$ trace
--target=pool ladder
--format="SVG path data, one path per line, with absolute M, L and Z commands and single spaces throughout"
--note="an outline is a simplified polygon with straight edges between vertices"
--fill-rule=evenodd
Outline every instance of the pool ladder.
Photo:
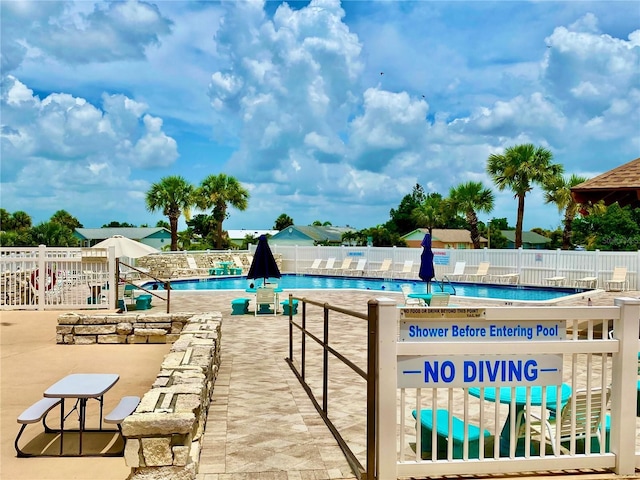
M 452 295 L 456 295 L 456 291 L 455 287 L 449 278 L 445 275 L 442 280 L 438 281 L 437 278 L 434 284 L 439 285 L 441 293 L 442 292 L 444 292 L 445 283 L 450 287 L 452 291 Z

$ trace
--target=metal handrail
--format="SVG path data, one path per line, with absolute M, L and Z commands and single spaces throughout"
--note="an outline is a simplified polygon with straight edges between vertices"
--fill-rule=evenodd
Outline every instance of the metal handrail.
M 376 421 L 376 403 L 375 394 L 377 387 L 376 381 L 377 347 L 378 303 L 374 300 L 369 301 L 367 314 L 361 313 L 302 297 L 295 297 L 289 294 L 289 356 L 285 359 L 307 393 L 311 401 L 338 443 L 355 475 L 360 480 L 375 480 L 376 452 L 375 443 Z M 328 412 L 328 357 L 330 353 L 367 382 L 366 469 L 360 462 L 329 417 Z M 363 370 L 353 362 L 329 345 L 329 312 L 341 313 L 349 316 L 366 320 L 368 325 L 367 371 Z M 322 399 L 322 406 L 316 398 L 311 388 L 307 383 L 305 377 L 306 355 L 306 337 L 312 340 L 323 348 Z M 307 330 L 307 308 L 308 304 L 323 308 L 323 339 Z M 293 330 L 295 326 L 302 334 L 300 349 L 300 372 L 293 361 Z M 295 322 L 293 317 L 294 299 L 302 303 L 302 317 L 300 325 Z
M 440 288 L 443 293 L 444 291 L 444 287 L 445 281 L 451 288 L 453 292 L 453 295 L 457 295 L 455 287 L 447 275 L 445 275 L 440 282 Z
M 166 302 L 166 313 L 170 313 L 170 296 L 171 286 L 169 280 L 162 280 L 151 275 L 147 272 L 143 271 L 123 262 L 118 259 L 116 266 L 117 273 L 116 278 L 118 278 L 118 284 L 116 287 L 116 298 L 118 298 L 118 294 L 117 289 L 120 282 L 131 285 Z M 163 297 L 151 290 L 145 288 L 130 281 L 120 277 L 120 265 L 123 265 L 141 274 L 153 279 L 155 282 L 163 284 L 166 292 L 166 298 Z

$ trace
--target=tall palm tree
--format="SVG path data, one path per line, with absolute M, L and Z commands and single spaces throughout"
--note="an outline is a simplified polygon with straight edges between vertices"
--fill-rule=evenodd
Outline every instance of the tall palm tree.
M 21 230 L 28 229 L 32 227 L 32 220 L 30 216 L 26 212 L 22 211 L 15 211 L 12 216 L 12 230 Z
M 171 236 L 171 251 L 176 251 L 178 248 L 178 219 L 183 212 L 188 219 L 190 212 L 190 208 L 194 202 L 194 186 L 181 176 L 169 176 L 163 178 L 158 182 L 153 184 L 146 195 L 146 206 L 149 211 L 153 211 L 162 210 L 163 214 L 167 216 L 169 221 Z
M 573 174 L 568 178 L 564 176 L 559 176 L 544 187 L 545 193 L 545 203 L 555 203 L 561 213 L 564 211 L 563 222 L 562 249 L 567 250 L 571 248 L 572 228 L 575 217 L 583 210 L 593 213 L 603 213 L 607 209 L 602 202 L 591 205 L 583 205 L 575 201 L 571 194 L 571 188 L 588 180 L 589 178 Z
M 433 228 L 443 225 L 445 214 L 444 210 L 445 206 L 441 195 L 436 193 L 432 193 L 427 195 L 423 201 L 411 211 L 411 218 L 417 225 L 427 229 L 431 235 Z
M 202 181 L 196 193 L 196 203 L 199 208 L 206 209 L 213 208 L 212 214 L 216 222 L 216 248 L 221 250 L 223 241 L 223 221 L 228 217 L 227 210 L 229 205 L 241 211 L 245 211 L 248 205 L 249 193 L 236 178 L 223 174 L 210 175 Z
M 58 210 L 51 216 L 50 221 L 58 223 L 67 227 L 73 232 L 77 228 L 82 228 L 83 226 L 77 218 L 73 217 L 70 213 L 65 210 Z
M 464 214 L 471 234 L 471 239 L 475 249 L 481 248 L 480 241 L 480 234 L 478 228 L 478 220 L 476 212 L 490 213 L 493 210 L 495 198 L 493 193 L 489 188 L 485 188 L 481 182 L 470 181 L 459 185 L 450 189 L 448 201 L 450 207 L 458 213 Z
M 563 173 L 562 165 L 552 163 L 553 155 L 550 151 L 542 147 L 536 147 L 532 144 L 523 144 L 506 148 L 502 155 L 493 154 L 488 157 L 487 172 L 492 178 L 499 190 L 511 189 L 518 201 L 517 213 L 515 247 L 519 248 L 522 244 L 522 235 L 525 201 L 526 194 L 531 191 L 535 183 L 542 185 L 548 184 Z

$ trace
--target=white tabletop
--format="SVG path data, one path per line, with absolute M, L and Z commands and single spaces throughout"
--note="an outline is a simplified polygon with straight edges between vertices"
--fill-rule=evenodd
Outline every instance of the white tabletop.
M 63 398 L 93 398 L 102 396 L 107 391 L 119 380 L 119 375 L 115 374 L 70 374 L 49 387 L 44 393 L 44 397 Z

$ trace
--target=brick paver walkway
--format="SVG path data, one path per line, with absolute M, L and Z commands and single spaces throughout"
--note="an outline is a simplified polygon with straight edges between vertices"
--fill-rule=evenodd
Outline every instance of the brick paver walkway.
M 288 355 L 288 335 L 287 316 L 231 316 L 230 300 L 241 295 L 240 292 L 192 293 L 180 293 L 172 294 L 171 311 L 219 311 L 223 312 L 222 363 L 215 386 L 213 400 L 209 412 L 197 480 L 250 480 L 350 479 L 355 478 L 335 441 L 285 360 Z M 390 296 L 402 303 L 402 295 L 389 292 L 309 291 L 296 294 L 358 311 L 366 311 L 367 300 L 376 296 Z M 347 434 L 353 429 L 353 440 L 364 432 L 364 409 L 358 406 L 359 414 L 354 407 L 344 415 Z M 640 297 L 640 291 L 619 293 L 605 293 L 591 297 L 593 305 L 612 305 L 615 297 L 625 296 Z M 456 298 L 455 304 L 481 306 L 483 301 Z M 344 392 L 337 400 L 342 408 L 349 409 L 348 392 Z M 561 305 L 586 305 L 588 299 L 578 297 Z M 609 478 L 606 474 L 592 474 L 589 478 Z M 162 310 L 164 306 L 157 305 L 154 309 Z M 349 338 L 349 331 L 340 332 Z

